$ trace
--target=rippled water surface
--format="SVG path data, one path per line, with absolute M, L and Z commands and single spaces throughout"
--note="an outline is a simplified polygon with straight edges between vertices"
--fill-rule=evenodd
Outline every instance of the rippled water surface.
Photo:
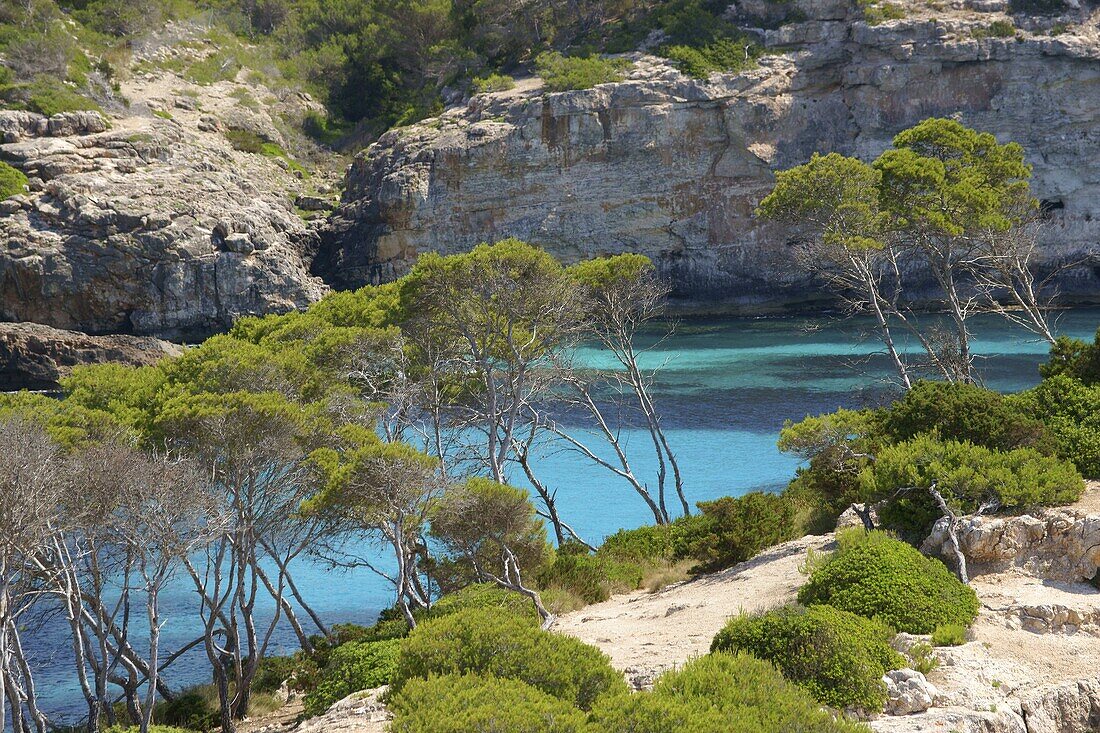
M 646 338 L 645 366 L 663 366 L 654 394 L 669 438 L 679 458 L 691 502 L 760 489 L 779 489 L 790 479 L 798 463 L 775 449 L 776 434 L 785 421 L 836 409 L 880 404 L 890 393 L 888 365 L 874 341 L 861 338 L 857 324 L 801 318 L 684 320 L 669 339 Z M 595 542 L 620 528 L 637 526 L 652 518 L 628 485 L 574 453 L 550 450 L 540 457 L 539 473 L 550 487 L 557 489 L 560 512 L 586 539 Z M 370 572 L 336 573 L 318 565 L 302 562 L 295 577 L 300 588 L 329 622 L 371 622 L 380 609 L 392 603 L 392 593 Z M 982 355 L 981 370 L 988 387 L 1015 392 L 1038 382 L 1037 365 L 1046 358 L 1046 345 L 996 319 L 979 322 L 974 350 Z M 38 679 L 45 709 L 79 715 L 84 705 L 65 663 L 66 640 L 59 621 L 35 633 L 31 642 L 39 659 L 49 666 Z M 165 596 L 164 646 L 171 651 L 198 634 L 195 617 L 180 611 L 193 608 L 194 592 L 180 580 Z M 1100 321 L 1100 308 L 1064 312 L 1059 319 L 1059 332 L 1090 339 Z M 170 678 L 173 685 L 205 681 L 205 659 L 199 653 L 173 668 Z M 652 475 L 653 465 L 645 460 L 648 434 L 628 431 L 625 438 L 640 456 L 635 465 L 637 475 Z M 590 347 L 579 354 L 585 363 L 597 368 L 610 365 L 608 354 Z M 292 651 L 293 639 L 286 629 L 273 653 Z

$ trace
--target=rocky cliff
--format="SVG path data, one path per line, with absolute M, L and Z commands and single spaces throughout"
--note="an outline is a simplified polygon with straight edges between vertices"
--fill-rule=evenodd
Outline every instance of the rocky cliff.
M 0 321 L 29 321 L 93 333 L 130 333 L 189 339 L 226 329 L 240 315 L 283 311 L 308 304 L 328 290 L 307 268 L 317 236 L 295 208 L 296 198 L 315 196 L 324 176 L 311 176 L 288 155 L 281 119 L 317 105 L 296 92 L 276 92 L 241 78 L 196 84 L 177 71 L 181 53 L 200 58 L 212 50 L 186 37 L 137 49 L 119 92 L 130 105 L 105 115 L 97 112 L 62 113 L 49 118 L 27 112 L 0 110 L 0 159 L 20 169 L 29 179 L 26 193 L 0 202 Z
M 747 305 L 798 304 L 817 297 L 811 283 L 791 263 L 787 231 L 755 221 L 752 212 L 773 181 L 773 171 L 805 161 L 814 151 L 835 151 L 870 158 L 882 151 L 895 133 L 927 117 L 958 115 L 964 123 L 1024 144 L 1034 168 L 1034 188 L 1049 216 L 1041 259 L 1046 268 L 1100 252 L 1100 97 L 1100 36 L 1087 8 L 1059 18 L 1012 14 L 1017 29 L 1013 37 L 992 37 L 987 29 L 1011 10 L 1003 0 L 897 3 L 906 17 L 871 26 L 855 4 L 837 0 L 740 0 L 729 12 L 773 52 L 744 74 L 689 78 L 655 57 L 638 55 L 626 81 L 582 91 L 544 94 L 537 80 L 522 80 L 513 91 L 478 96 L 432 120 L 390 132 L 358 157 L 348 173 L 343 203 L 334 216 L 313 270 L 341 287 L 397 277 L 423 250 L 454 252 L 482 241 L 513 235 L 535 242 L 566 259 L 626 251 L 647 253 L 675 286 L 675 294 L 690 301 Z M 1059 283 L 1064 294 L 1094 299 L 1100 290 L 1100 269 L 1093 264 L 1066 272 Z

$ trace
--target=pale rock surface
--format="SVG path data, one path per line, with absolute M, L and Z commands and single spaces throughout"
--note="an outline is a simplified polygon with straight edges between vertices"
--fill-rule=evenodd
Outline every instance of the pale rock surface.
M 544 94 L 537 79 L 520 79 L 515 90 L 477 96 L 437 118 L 389 132 L 356 159 L 347 175 L 343 204 L 333 217 L 315 267 L 333 284 L 351 286 L 391 279 L 405 272 L 421 251 L 464 251 L 479 242 L 513 235 L 537 243 L 565 260 L 622 252 L 649 254 L 683 300 L 714 306 L 718 302 L 745 305 L 805 304 L 822 296 L 791 261 L 792 231 L 756 221 L 753 210 L 772 185 L 774 171 L 804 162 L 814 151 L 834 151 L 871 158 L 888 146 L 893 134 L 927 117 L 957 115 L 964 123 L 1023 144 L 1034 167 L 1034 192 L 1047 202 L 1051 217 L 1040 258 L 1046 267 L 1097 254 L 1100 236 L 1100 110 L 1096 81 L 1100 76 L 1100 33 L 1086 10 L 1059 19 L 1016 16 L 1018 38 L 973 38 L 972 32 L 1004 17 L 1005 3 L 931 5 L 923 0 L 900 1 L 907 18 L 871 26 L 862 20 L 854 2 L 744 0 L 731 7 L 732 15 L 780 54 L 762 57 L 759 67 L 740 74 L 713 74 L 707 79 L 688 78 L 657 57 L 636 55 L 627 80 L 582 91 Z M 1094 298 L 1100 286 L 1100 271 L 1089 264 L 1064 272 L 1058 283 L 1068 297 Z M 1048 34 L 1057 20 L 1071 23 L 1067 33 Z
M 235 150 L 222 131 L 237 128 L 285 145 L 274 118 L 317 108 L 308 97 L 286 92 L 281 98 L 261 86 L 232 80 L 200 87 L 154 64 L 166 54 L 180 51 L 154 43 L 148 49 L 134 48 L 134 67 L 155 69 L 138 72 L 123 82 L 121 92 L 132 104 L 109 118 L 95 112 L 69 113 L 48 118 L 24 111 L 0 111 L 0 158 L 22 170 L 29 177 L 29 191 L 0 203 L 0 321 L 30 321 L 93 333 L 124 333 L 195 339 L 226 328 L 239 316 L 284 311 L 304 306 L 326 293 L 328 288 L 308 271 L 317 234 L 293 209 L 295 196 L 312 193 L 281 159 Z M 217 120 L 217 128 L 202 125 L 203 118 Z M 192 43 L 185 52 L 199 54 Z
M 925 711 L 933 705 L 939 693 L 935 686 L 928 682 L 924 675 L 918 671 L 910 669 L 890 670 L 883 678 L 888 697 L 885 710 L 888 715 L 908 715 L 912 713 Z
M 334 704 L 324 715 L 304 721 L 293 730 L 297 733 L 383 733 L 392 717 L 380 699 L 387 689 L 384 687 L 353 694 Z

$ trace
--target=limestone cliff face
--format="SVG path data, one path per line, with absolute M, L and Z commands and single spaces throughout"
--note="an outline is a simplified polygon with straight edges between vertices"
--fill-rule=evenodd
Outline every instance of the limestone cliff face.
M 795 0 L 785 3 L 745 0 L 730 9 L 743 25 L 772 27 L 755 33 L 778 55 L 766 56 L 754 71 L 699 80 L 686 77 L 655 57 L 639 56 L 626 81 L 583 91 L 543 94 L 537 80 L 523 80 L 510 92 L 478 96 L 432 120 L 390 132 L 358 157 L 348 172 L 343 203 L 333 217 L 313 269 L 337 285 L 350 286 L 390 279 L 404 272 L 421 251 L 459 251 L 485 240 L 518 235 L 568 260 L 605 253 L 640 252 L 652 257 L 683 299 L 708 303 L 802 305 L 820 295 L 792 263 L 788 232 L 756 221 L 751 212 L 770 188 L 775 170 L 803 162 L 816 150 L 872 157 L 888 146 L 893 134 L 927 117 L 958 114 L 962 122 L 1023 144 L 1034 167 L 1034 191 L 1051 212 L 1041 261 L 1050 266 L 1100 252 L 1100 37 L 1087 11 L 1076 11 L 1068 31 L 1050 35 L 1055 19 L 1015 16 L 1017 38 L 975 38 L 1008 8 L 997 0 L 953 4 L 903 3 L 907 18 L 869 26 L 854 7 L 838 0 Z M 1079 265 L 1060 278 L 1062 292 L 1086 298 L 1100 293 L 1100 269 Z
M 27 112 L 0 110 L 0 159 L 18 168 L 30 179 L 27 192 L 0 202 L 0 321 L 28 321 L 96 334 L 121 333 L 192 339 L 226 329 L 238 316 L 282 311 L 305 306 L 328 291 L 326 285 L 307 271 L 317 240 L 313 227 L 295 210 L 295 200 L 321 200 L 328 187 L 324 170 L 308 177 L 281 155 L 257 153 L 258 139 L 289 150 L 282 122 L 318 105 L 294 91 L 275 92 L 241 77 L 199 86 L 172 70 L 180 55 L 209 53 L 202 43 L 181 43 L 204 30 L 180 25 L 165 31 L 167 38 L 136 49 L 120 91 L 130 106 L 98 112 L 64 113 L 49 119 Z

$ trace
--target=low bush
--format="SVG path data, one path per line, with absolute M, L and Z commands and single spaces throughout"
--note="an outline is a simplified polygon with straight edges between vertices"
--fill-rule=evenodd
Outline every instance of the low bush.
M 194 733 L 194 731 L 181 728 L 154 724 L 149 727 L 149 733 Z M 118 725 L 105 728 L 104 733 L 136 733 L 140 730 L 140 726 L 132 726 L 126 727 Z
M 683 668 L 661 675 L 651 693 L 606 697 L 600 700 L 592 711 L 592 733 L 716 733 L 730 731 L 741 733 L 775 733 L 779 731 L 812 731 L 816 733 L 851 733 L 868 730 L 863 726 L 824 710 L 804 691 L 784 678 L 771 663 L 746 655 L 717 652 L 688 662 Z
M 401 642 L 397 640 L 370 642 L 350 642 L 339 646 L 333 650 L 327 664 L 321 672 L 317 685 L 305 695 L 303 709 L 308 716 L 322 715 L 332 704 L 357 691 L 378 687 L 389 683 L 395 671 Z
M 517 680 L 471 675 L 451 674 L 411 680 L 389 701 L 394 718 L 388 730 L 394 733 L 583 733 L 588 731 L 585 714 L 566 701 Z
M 775 664 L 787 678 L 803 687 L 819 702 L 841 709 L 853 707 L 869 712 L 880 712 L 886 700 L 886 690 L 882 678 L 886 671 L 904 666 L 905 661 L 889 644 L 895 632 L 883 623 L 832 607 L 820 606 L 788 606 L 758 615 L 744 615 L 730 620 L 712 641 L 711 651 L 742 651 Z
M 8 85 L 0 89 L 0 97 L 7 106 L 24 109 L 44 115 L 49 116 L 65 112 L 100 110 L 99 104 L 83 96 L 56 77 L 41 75 L 29 83 Z
M 536 57 L 536 71 L 543 80 L 547 91 L 555 92 L 586 89 L 605 83 L 621 81 L 624 70 L 630 67 L 630 62 L 624 59 L 609 59 L 598 56 L 578 57 L 565 56 L 557 52 L 545 52 Z
M 220 715 L 215 691 L 212 686 L 201 686 L 185 690 L 178 694 L 170 701 L 165 701 L 158 704 L 154 716 L 157 720 L 166 725 L 204 733 L 217 729 L 220 725 Z
M 1048 362 L 1040 366 L 1040 374 L 1045 379 L 1063 375 L 1077 379 L 1086 385 L 1100 383 L 1100 329 L 1097 330 L 1093 343 L 1063 336 L 1058 338 L 1056 344 L 1052 347 Z
M 728 567 L 751 558 L 762 550 L 796 536 L 795 506 L 787 497 L 759 492 L 754 492 L 738 497 L 723 497 L 713 501 L 699 503 L 700 513 L 677 522 L 672 526 L 674 554 L 679 559 L 692 559 L 697 562 L 696 571 L 712 571 Z
M 935 433 L 943 440 L 966 441 L 988 448 L 1004 451 L 1025 447 L 1034 447 L 1045 453 L 1053 452 L 1053 443 L 1042 422 L 1024 413 L 1017 404 L 998 393 L 976 385 L 922 380 L 880 415 L 879 424 L 880 434 L 894 442 L 906 441 L 923 433 Z
M 939 661 L 935 655 L 932 645 L 924 642 L 919 642 L 911 645 L 905 653 L 909 661 L 908 666 L 912 669 L 926 675 L 935 669 L 938 665 Z
M 1093 369 L 1100 369 L 1092 364 L 1090 356 L 1081 355 L 1073 370 L 1053 374 L 1036 387 L 1012 398 L 1028 413 L 1043 421 L 1054 438 L 1057 455 L 1074 464 L 1083 475 L 1094 478 L 1100 477 L 1100 382 L 1089 383 L 1076 376 L 1070 376 L 1076 372 L 1088 377 Z
M 471 85 L 474 92 L 479 94 L 506 91 L 514 88 L 515 84 L 513 77 L 506 75 L 496 73 L 492 73 L 484 77 L 479 77 L 472 80 Z
M 870 25 L 877 25 L 888 20 L 894 20 L 906 18 L 905 9 L 900 5 L 889 2 L 882 2 L 879 0 L 860 0 L 860 6 L 862 10 L 865 21 Z
M 799 602 L 805 604 L 826 604 L 868 618 L 876 618 L 900 631 L 918 634 L 929 634 L 938 626 L 946 624 L 969 626 L 976 616 L 980 605 L 972 589 L 958 580 L 939 560 L 927 557 L 911 546 L 879 531 L 850 530 L 838 535 L 838 549 L 814 570 L 798 595 Z
M 738 38 L 722 38 L 700 47 L 677 45 L 663 47 L 658 53 L 667 58 L 684 73 L 697 78 L 704 78 L 715 72 L 737 72 L 753 67 L 762 52 L 762 48 L 748 39 Z
M 966 643 L 967 639 L 967 632 L 966 627 L 960 624 L 942 624 L 933 629 L 931 641 L 934 646 L 958 646 Z
M 972 513 L 991 501 L 999 509 L 1024 509 L 1032 507 L 1065 505 L 1077 501 L 1084 489 L 1084 481 L 1073 465 L 1057 458 L 1045 456 L 1030 448 L 1001 452 L 964 442 L 938 440 L 929 435 L 920 435 L 912 440 L 885 447 L 879 451 L 875 462 L 864 468 L 860 475 L 861 490 L 865 495 L 887 498 L 887 504 L 878 512 L 884 524 L 916 542 L 922 540 L 942 513 L 927 488 L 934 486 L 953 509 L 962 513 Z
M 500 588 L 489 582 L 470 585 L 452 593 L 446 594 L 433 604 L 430 612 L 423 614 L 423 618 L 439 618 L 466 610 L 496 610 L 509 613 L 537 625 L 542 621 L 530 599 L 518 593 Z
M 589 603 L 597 603 L 608 599 L 613 594 L 635 590 L 640 587 L 644 574 L 644 568 L 638 563 L 620 560 L 600 554 L 563 554 L 559 553 L 553 562 L 538 574 L 538 585 L 542 588 L 558 588 L 565 590 Z
M 20 170 L 4 162 L 0 162 L 0 200 L 5 199 L 18 194 L 24 193 L 28 179 Z
M 647 563 L 672 560 L 674 556 L 672 525 L 650 525 L 628 530 L 623 529 L 607 537 L 599 548 L 599 553 L 616 559 Z
M 470 609 L 420 623 L 402 644 L 393 686 L 398 691 L 410 680 L 435 675 L 473 673 L 523 681 L 549 694 L 587 710 L 600 695 L 624 691 L 626 687 L 622 675 L 612 668 L 606 654 L 571 637 L 549 633 L 510 613 L 484 609 Z

